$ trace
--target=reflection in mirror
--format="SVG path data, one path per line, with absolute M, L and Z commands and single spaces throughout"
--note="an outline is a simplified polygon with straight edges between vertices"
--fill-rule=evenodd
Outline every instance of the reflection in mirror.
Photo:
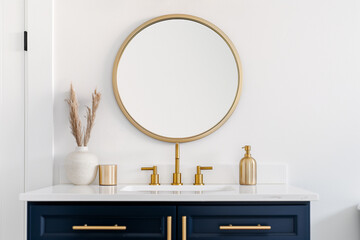
M 241 84 L 241 72 L 240 63 L 235 49 L 228 38 L 217 28 L 204 20 L 194 17 L 185 15 L 162 16 L 144 24 L 134 31 L 124 43 L 120 49 L 114 64 L 113 82 L 115 95 L 122 111 L 135 126 L 143 132 L 160 140 L 172 142 L 183 142 L 195 140 L 207 135 L 214 131 L 223 124 L 235 108 L 240 94 Z

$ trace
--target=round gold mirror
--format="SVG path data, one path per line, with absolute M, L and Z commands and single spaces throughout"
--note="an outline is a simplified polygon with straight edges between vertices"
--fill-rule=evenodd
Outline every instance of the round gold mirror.
M 123 43 L 118 52 L 113 66 L 113 88 L 116 99 L 122 111 L 128 120 L 138 129 L 149 136 L 162 141 L 173 142 L 190 142 L 204 137 L 215 131 L 226 122 L 236 108 L 240 96 L 242 81 L 242 73 L 240 60 L 237 51 L 228 37 L 218 28 L 204 19 L 188 15 L 166 15 L 147 21 L 132 32 Z

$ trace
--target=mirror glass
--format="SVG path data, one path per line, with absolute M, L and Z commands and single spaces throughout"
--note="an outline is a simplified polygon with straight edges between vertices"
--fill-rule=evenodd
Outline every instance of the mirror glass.
M 240 62 L 236 51 L 231 42 L 221 30 L 203 19 L 186 15 L 171 15 L 153 19 L 137 28 L 125 41 L 119 51 L 114 64 L 113 79 L 114 93 L 121 109 L 130 122 L 147 135 L 167 142 L 185 142 L 195 140 L 210 134 L 222 125 L 234 110 L 240 95 L 241 85 L 241 71 Z

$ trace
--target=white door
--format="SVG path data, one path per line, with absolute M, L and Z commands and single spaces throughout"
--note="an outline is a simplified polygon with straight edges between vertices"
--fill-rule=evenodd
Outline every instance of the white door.
M 19 193 L 43 187 L 52 185 L 53 159 L 53 141 L 52 137 L 53 133 L 52 70 L 52 36 L 53 0 L 0 0 L 0 240 L 25 240 L 25 203 L 19 200 Z M 24 30 L 28 31 L 28 51 L 24 53 Z
M 24 203 L 19 201 L 19 193 L 24 191 L 24 105 L 24 77 L 25 75 L 23 34 L 24 32 L 24 0 L 0 0 L 0 240 L 17 240 L 24 239 Z

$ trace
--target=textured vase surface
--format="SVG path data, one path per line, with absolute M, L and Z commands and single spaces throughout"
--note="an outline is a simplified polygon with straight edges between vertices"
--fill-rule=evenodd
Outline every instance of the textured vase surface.
M 65 160 L 65 167 L 68 180 L 72 183 L 76 185 L 87 185 L 92 183 L 95 179 L 97 174 L 98 164 L 98 157 L 94 154 L 89 152 L 87 147 L 77 147 L 76 150 L 68 155 Z

